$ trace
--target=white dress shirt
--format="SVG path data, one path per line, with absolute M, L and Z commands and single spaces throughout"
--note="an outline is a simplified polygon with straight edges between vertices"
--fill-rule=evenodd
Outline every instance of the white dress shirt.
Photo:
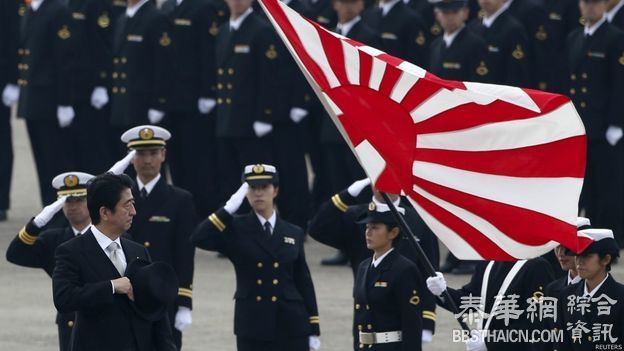
M 613 20 L 613 19 L 618 12 L 624 5 L 624 0 L 620 0 L 618 4 L 611 9 L 611 10 L 606 13 L 607 20 L 611 23 Z
M 126 9 L 126 13 L 127 17 L 132 18 L 144 4 L 145 4 L 150 0 L 142 0 L 136 4 L 132 6 L 130 6 Z
M 272 214 L 268 220 L 256 212 L 256 215 L 260 222 L 263 228 L 266 222 L 269 222 L 271 226 L 271 235 L 273 232 L 275 227 L 276 221 L 276 213 L 274 210 Z
M 490 28 L 498 17 L 505 11 L 507 10 L 508 6 L 503 5 L 503 6 L 493 14 L 489 16 L 484 17 L 482 21 L 483 25 L 487 28 Z
M 353 27 L 356 24 L 361 20 L 361 16 L 356 16 L 356 17 L 347 22 L 343 23 L 338 23 L 337 25 L 337 29 L 340 34 L 344 36 L 347 36 L 349 32 Z
M 73 227 L 73 226 L 71 227 L 73 232 L 75 236 L 78 236 L 79 234 L 83 234 L 88 230 L 90 229 L 91 225 L 91 223 L 90 223 L 81 231 Z
M 584 292 L 583 296 L 585 296 L 589 295 L 589 297 L 593 297 L 594 295 L 600 288 L 608 278 L 609 277 L 609 273 L 607 273 L 607 274 L 603 280 L 590 292 L 588 291 L 587 286 L 587 282 L 585 282 L 584 287 Z
M 447 48 L 451 46 L 454 40 L 457 36 L 464 28 L 466 26 L 462 25 L 463 26 L 459 28 L 454 32 L 450 34 L 444 33 L 443 38 Z
M 110 259 L 111 255 L 107 249 L 108 247 L 113 241 L 105 235 L 100 231 L 98 230 L 96 226 L 91 226 L 91 230 L 96 240 L 106 255 Z M 121 245 L 120 238 L 113 240 L 120 246 L 116 253 L 118 258 L 122 263 L 124 271 L 127 266 L 126 258 Z M 114 283 L 111 280 L 111 284 L 113 295 L 115 292 Z
M 400 0 L 392 0 L 384 3 L 380 3 L 379 6 L 382 10 L 382 16 L 386 16 L 388 13 Z
M 587 36 L 592 36 L 598 29 L 607 19 L 606 15 L 604 15 L 600 20 L 590 27 L 589 28 L 586 24 L 584 30 L 584 34 Z
M 36 12 L 43 2 L 45 0 L 32 0 L 31 5 L 32 10 Z
M 568 285 L 574 284 L 579 282 L 582 279 L 577 273 L 576 277 L 572 278 L 571 277 L 569 270 L 567 276 L 567 281 Z
M 154 188 L 158 181 L 160 180 L 161 176 L 159 173 L 157 176 L 146 184 L 143 184 L 139 178 L 138 176 L 136 179 L 137 182 L 139 193 L 144 187 L 148 196 Z
M 388 254 L 394 250 L 394 248 L 392 248 L 378 258 L 375 258 L 373 255 L 372 264 L 376 269 L 382 261 Z
M 234 20 L 230 19 L 229 23 L 232 30 L 238 30 L 244 21 L 253 11 L 254 10 L 250 7 L 240 16 L 236 19 Z

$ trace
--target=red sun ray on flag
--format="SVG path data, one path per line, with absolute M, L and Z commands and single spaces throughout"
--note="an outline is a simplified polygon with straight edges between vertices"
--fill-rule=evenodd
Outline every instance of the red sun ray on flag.
M 410 63 L 327 30 L 307 19 L 277 0 L 259 0 L 268 17 L 372 182 L 381 191 L 405 195 L 438 238 L 460 259 L 513 260 L 531 258 L 544 254 L 560 244 L 578 253 L 592 242 L 576 232 L 576 223 L 579 196 L 583 183 L 586 153 L 585 128 L 570 100 L 564 96 L 509 86 L 443 80 Z

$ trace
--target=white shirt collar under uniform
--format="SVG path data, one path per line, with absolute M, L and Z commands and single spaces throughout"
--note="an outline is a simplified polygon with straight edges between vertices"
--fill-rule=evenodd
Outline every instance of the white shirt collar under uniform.
M 40 7 L 44 0 L 32 0 L 31 5 L 30 5 L 33 11 L 37 11 L 39 7 Z
M 508 6 L 504 5 L 502 7 L 493 14 L 489 16 L 484 17 L 482 21 L 483 25 L 487 28 L 490 28 L 498 17 L 505 11 L 507 10 Z
M 136 177 L 139 192 L 144 188 L 145 188 L 148 195 L 149 195 L 156 185 L 159 180 L 160 180 L 161 176 L 159 173 L 157 176 L 146 184 L 142 183 L 138 176 Z
M 372 265 L 376 268 L 380 265 L 382 261 L 388 254 L 394 250 L 394 248 L 392 248 L 378 258 L 373 257 L 372 261 Z
M 592 36 L 599 28 L 602 24 L 606 22 L 607 18 L 605 14 L 600 20 L 590 27 L 589 27 L 586 25 L 585 24 L 584 30 L 584 34 L 587 36 Z
M 614 20 L 613 19 L 618 12 L 624 5 L 624 0 L 620 0 L 618 4 L 613 8 L 609 11 L 608 11 L 606 15 L 607 19 L 610 23 Z
M 236 19 L 234 20 L 230 19 L 229 23 L 232 30 L 238 30 L 244 21 L 253 11 L 254 10 L 250 7 L 240 16 Z
M 590 292 L 588 292 L 587 287 L 587 283 L 585 280 L 584 287 L 584 292 L 583 296 L 585 296 L 589 295 L 589 297 L 593 297 L 594 295 L 600 288 L 609 277 L 609 273 L 607 273 L 606 277 Z
M 443 38 L 447 48 L 451 46 L 454 40 L 457 36 L 464 28 L 466 26 L 463 26 L 459 28 L 454 32 L 450 34 L 444 33 Z
M 379 6 L 381 8 L 382 12 L 382 16 L 386 16 L 390 11 L 400 0 L 392 0 L 384 3 L 380 3 Z
M 132 6 L 127 7 L 126 11 L 126 15 L 130 18 L 132 18 L 144 4 L 145 4 L 150 0 L 141 0 L 140 2 Z
M 276 222 L 276 211 L 274 210 L 272 214 L 268 220 L 264 218 L 264 217 L 257 213 L 256 214 L 256 215 L 260 222 L 263 228 L 266 222 L 269 222 L 271 226 L 271 235 L 274 231 Z
M 580 281 L 581 281 L 581 278 L 577 273 L 576 277 L 572 278 L 571 279 L 570 272 L 571 271 L 568 271 L 567 278 L 567 284 L 569 285 L 577 283 Z
M 90 223 L 81 231 L 80 231 L 72 226 L 71 227 L 74 234 L 76 236 L 80 234 L 84 234 L 86 231 L 90 229 L 91 225 L 91 223 Z
M 347 36 L 350 31 L 353 27 L 356 24 L 361 20 L 361 16 L 356 16 L 356 17 L 347 22 L 343 23 L 338 23 L 337 25 L 337 29 L 343 36 Z

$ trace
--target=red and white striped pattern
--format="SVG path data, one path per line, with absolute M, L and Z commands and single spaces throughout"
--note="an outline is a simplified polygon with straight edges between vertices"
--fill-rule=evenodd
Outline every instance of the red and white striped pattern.
M 452 252 L 461 259 L 513 260 L 536 257 L 547 252 L 560 243 L 577 252 L 589 245 L 590 241 L 576 234 L 577 207 L 585 168 L 585 129 L 569 98 L 563 96 L 507 86 L 443 80 L 410 63 L 324 29 L 277 0 L 259 0 L 269 18 L 344 137 L 350 144 L 363 167 L 378 189 L 407 196 L 427 224 Z

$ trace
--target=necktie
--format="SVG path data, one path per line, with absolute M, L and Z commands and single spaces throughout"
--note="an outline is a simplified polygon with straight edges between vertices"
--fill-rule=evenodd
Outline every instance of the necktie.
M 144 199 L 148 196 L 148 195 L 147 191 L 145 187 L 143 187 L 140 191 L 140 197 Z
M 125 269 L 122 261 L 117 252 L 120 248 L 118 243 L 114 242 L 112 242 L 107 248 L 107 250 L 110 254 L 110 259 L 113 264 L 121 276 L 124 276 Z
M 267 220 L 264 225 L 264 230 L 265 234 L 267 237 L 271 237 L 272 232 L 271 231 L 271 225 Z

